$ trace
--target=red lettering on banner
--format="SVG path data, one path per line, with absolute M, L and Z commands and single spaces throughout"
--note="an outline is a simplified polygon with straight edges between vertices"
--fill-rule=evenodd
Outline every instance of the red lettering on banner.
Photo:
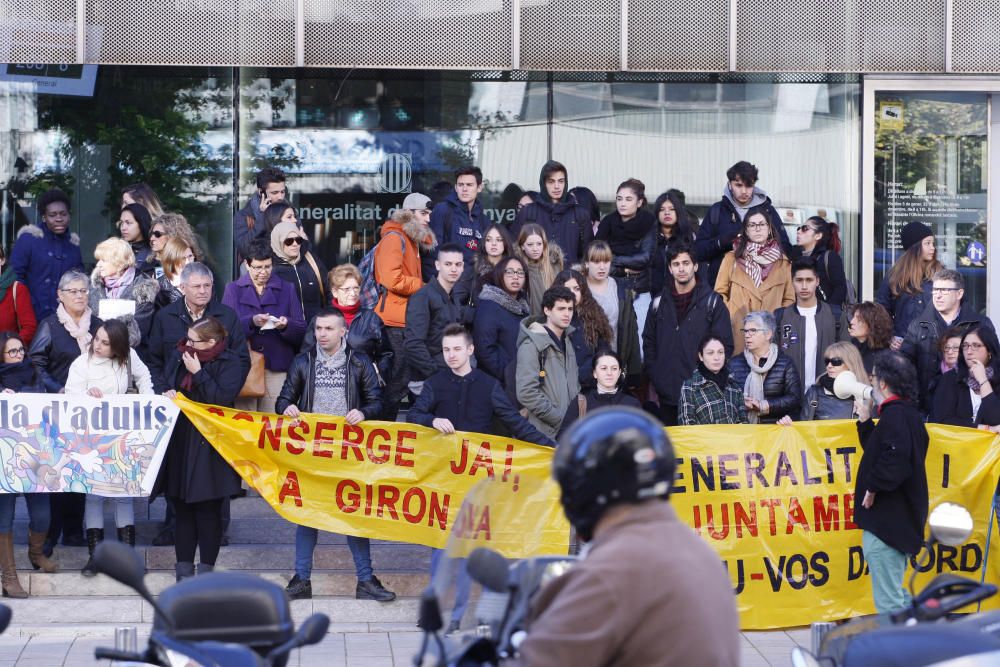
M 744 526 L 749 534 L 754 537 L 758 537 L 757 509 L 756 504 L 752 502 L 748 505 L 749 512 L 744 508 L 743 503 L 737 502 L 734 505 L 734 513 L 735 533 L 737 538 L 743 537 Z
M 801 525 L 805 531 L 809 531 L 809 524 L 802 507 L 797 498 L 793 496 L 789 499 L 788 514 L 789 520 L 786 529 L 786 534 L 792 534 L 795 525 Z
M 481 514 L 479 522 L 476 528 L 476 532 L 473 539 L 479 539 L 481 533 L 484 534 L 484 540 L 491 540 L 489 506 L 486 506 L 482 514 Z
M 459 452 L 459 461 L 450 461 L 450 469 L 453 474 L 461 474 L 466 470 L 467 463 L 469 443 L 468 439 L 463 438 Z
M 420 524 L 425 513 L 427 504 L 425 495 L 419 487 L 412 487 L 403 495 L 402 510 L 403 516 L 406 521 L 412 524 Z M 419 503 L 419 509 L 415 511 L 412 508 L 412 502 L 415 498 Z
M 364 430 L 357 426 L 353 426 L 345 423 L 343 427 L 343 437 L 341 451 L 341 460 L 347 460 L 348 450 L 353 450 L 357 461 L 364 462 L 364 456 L 361 449 L 361 445 L 364 440 Z
M 288 430 L 289 441 L 286 442 L 286 448 L 288 452 L 294 455 L 302 454 L 305 450 L 305 446 L 299 446 L 292 444 L 292 441 L 305 443 L 305 439 L 304 435 L 309 433 L 310 430 L 309 423 L 302 421 L 290 423 Z
M 469 476 L 475 476 L 476 472 L 481 468 L 486 468 L 488 479 L 495 479 L 491 450 L 489 442 L 482 442 L 472 465 L 469 471 Z
M 250 414 L 241 410 L 240 412 L 237 412 L 231 416 L 231 419 L 235 421 L 246 421 L 254 423 L 254 417 Z
M 388 513 L 393 519 L 398 520 L 399 516 L 396 510 L 395 506 L 400 497 L 400 491 L 397 487 L 388 485 L 380 485 L 378 488 L 378 497 L 377 516 L 382 517 L 384 511 Z
M 413 444 L 404 444 L 404 440 L 416 440 L 417 434 L 412 431 L 405 431 L 399 430 L 397 434 L 395 458 L 394 462 L 396 466 L 405 467 L 414 467 L 414 461 L 412 458 L 406 459 L 403 455 L 408 455 L 412 457 L 414 453 L 414 448 Z
M 332 445 L 333 438 L 327 436 L 327 431 L 332 431 L 331 436 L 337 431 L 337 424 L 325 422 L 316 422 L 316 429 L 313 440 L 313 456 L 328 458 L 333 458 L 333 451 L 330 449 L 323 449 L 323 445 Z
M 276 431 L 272 426 L 271 418 L 265 415 L 262 419 L 262 424 L 258 440 L 258 447 L 263 450 L 268 443 L 274 452 L 280 451 L 280 445 L 281 433 L 283 421 L 282 417 L 277 417 L 277 426 Z
M 343 479 L 337 485 L 335 491 L 335 501 L 339 510 L 344 513 L 349 514 L 356 512 L 360 507 L 360 487 L 355 481 L 348 479 Z
M 216 415 L 220 417 L 226 417 L 224 412 L 220 407 L 211 406 L 205 409 L 208 413 Z
M 294 471 L 289 471 L 286 476 L 285 480 L 279 494 L 279 504 L 283 504 L 286 497 L 292 497 L 297 507 L 302 507 L 302 501 L 299 483 L 297 475 Z
M 839 530 L 839 521 L 840 517 L 839 506 L 839 500 L 837 495 L 830 495 L 825 506 L 821 496 L 817 496 L 813 498 L 814 519 L 814 529 L 818 532 L 821 530 L 826 531 Z
M 436 494 L 431 494 L 429 506 L 429 526 L 433 528 L 436 521 L 438 529 L 443 531 L 447 530 L 447 526 L 450 500 L 450 494 L 443 494 L 443 497 Z
M 775 507 L 781 507 L 781 499 L 767 499 L 765 500 L 760 500 L 760 506 L 768 509 L 769 521 L 770 525 L 769 530 L 771 536 L 776 536 L 776 528 Z
M 376 428 L 368 435 L 366 448 L 369 460 L 373 463 L 378 464 L 383 464 L 388 462 L 391 456 L 392 448 L 388 443 L 391 437 L 387 430 L 380 428 Z M 373 443 L 376 437 L 382 438 L 383 441 L 374 448 Z M 376 456 L 374 449 L 379 449 L 380 455 Z
M 845 530 L 853 530 L 859 527 L 853 522 L 854 502 L 854 493 L 844 494 L 844 501 L 843 505 L 844 509 L 844 526 Z

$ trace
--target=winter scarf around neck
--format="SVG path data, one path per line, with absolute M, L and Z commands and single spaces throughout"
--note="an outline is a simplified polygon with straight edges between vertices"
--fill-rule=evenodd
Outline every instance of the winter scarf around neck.
M 775 262 L 781 259 L 782 251 L 776 240 L 772 239 L 764 244 L 760 244 L 748 241 L 744 249 L 743 256 L 738 259 L 737 263 L 753 281 L 755 286 L 759 288 L 768 275 Z
M 522 298 L 516 299 L 507 292 L 493 285 L 486 284 L 483 288 L 480 294 L 480 300 L 490 301 L 496 303 L 509 312 L 522 318 L 527 316 L 529 312 L 529 307 L 527 301 Z
M 982 385 L 970 372 L 966 379 L 966 383 L 972 391 L 978 394 Z M 991 382 L 994 377 L 994 368 L 991 366 L 986 366 L 985 370 L 987 378 L 987 382 Z
M 198 349 L 187 344 L 186 338 L 178 342 L 176 347 L 181 354 L 188 353 L 194 354 L 202 364 L 215 360 L 226 348 L 226 339 L 224 338 L 216 342 L 211 348 L 205 349 Z M 180 389 L 188 393 L 193 386 L 193 373 L 186 372 L 180 383 Z
M 345 321 L 345 325 L 348 329 L 361 308 L 360 300 L 352 306 L 343 305 L 339 303 L 336 298 L 333 298 L 331 304 L 335 308 L 343 314 Z
M 85 309 L 77 325 L 64 306 L 60 303 L 56 310 L 57 319 L 71 336 L 76 340 L 82 354 L 88 350 L 92 337 L 90 331 L 92 310 L 89 307 Z
M 0 276 L 0 302 L 4 299 L 9 288 L 13 285 L 17 278 L 16 274 L 12 267 L 7 267 Z
M 656 223 L 656 217 L 646 209 L 639 209 L 634 217 L 627 221 L 623 221 L 620 214 L 616 211 L 608 215 L 609 221 L 608 241 L 613 251 L 618 246 L 627 246 L 637 243 L 647 236 Z
M 107 293 L 107 298 L 119 298 L 123 291 L 133 283 L 136 275 L 135 266 L 129 268 L 118 277 L 104 277 L 102 280 Z
M 755 359 L 753 353 L 745 349 L 743 353 L 750 369 L 744 385 L 744 396 L 759 402 L 765 400 L 764 387 L 764 381 L 767 374 L 775 364 L 779 353 L 777 344 L 771 343 L 767 357 L 763 366 L 759 365 Z M 755 411 L 748 411 L 748 417 L 749 423 L 759 423 L 759 413 Z
M 705 380 L 714 384 L 718 387 L 720 391 L 725 392 L 729 377 L 728 367 L 724 364 L 718 372 L 713 372 L 706 367 L 703 362 L 698 361 L 698 369 L 700 373 Z
M 8 364 L 0 364 L 0 385 L 5 389 L 11 389 L 15 391 L 20 391 L 25 387 L 34 384 L 36 371 L 33 363 L 30 359 L 26 359 L 18 363 Z

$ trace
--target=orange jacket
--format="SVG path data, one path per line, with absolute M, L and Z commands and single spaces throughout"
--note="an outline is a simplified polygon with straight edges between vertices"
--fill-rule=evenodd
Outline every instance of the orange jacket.
M 404 231 L 404 223 L 389 219 L 381 228 L 381 239 L 375 251 L 374 266 L 375 280 L 385 289 L 374 310 L 386 326 L 401 327 L 405 326 L 405 317 L 408 299 L 423 286 L 420 256 L 418 246 Z

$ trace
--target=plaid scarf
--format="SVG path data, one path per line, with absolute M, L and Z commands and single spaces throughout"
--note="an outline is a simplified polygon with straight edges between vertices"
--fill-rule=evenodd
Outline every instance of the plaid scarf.
M 760 244 L 749 241 L 745 245 L 743 256 L 738 259 L 737 263 L 753 281 L 755 286 L 759 288 L 762 282 L 767 276 L 773 264 L 782 257 L 782 251 L 776 240 L 772 239 L 764 244 Z

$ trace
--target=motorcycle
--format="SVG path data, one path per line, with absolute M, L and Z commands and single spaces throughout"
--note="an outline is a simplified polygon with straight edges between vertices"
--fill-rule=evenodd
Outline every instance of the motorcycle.
M 495 491 L 499 482 L 483 480 L 467 494 L 449 537 L 446 555 L 433 574 L 431 585 L 421 597 L 418 626 L 425 632 L 422 644 L 413 665 L 421 665 L 428 654 L 436 667 L 460 667 L 478 665 L 497 665 L 502 660 L 516 656 L 520 645 L 526 636 L 526 625 L 533 597 L 544 585 L 568 571 L 577 560 L 576 556 L 564 555 L 539 556 L 510 561 L 494 549 L 475 545 L 486 543 L 463 534 L 462 514 L 487 505 L 492 511 L 494 520 L 503 514 L 497 511 Z M 441 611 L 449 601 L 450 584 L 466 573 L 481 589 L 475 611 L 476 627 L 469 632 L 446 637 L 441 636 L 444 623 Z M 517 538 L 527 541 L 541 537 L 518 532 Z M 520 493 L 525 492 L 523 480 Z M 545 483 L 534 483 L 540 488 Z
M 140 555 L 128 545 L 117 542 L 102 542 L 94 552 L 96 570 L 135 590 L 155 611 L 153 627 L 146 647 L 141 653 L 108 648 L 96 648 L 96 659 L 162 667 L 285 667 L 292 650 L 321 642 L 326 636 L 330 620 L 325 614 L 312 614 L 295 632 L 287 596 L 280 586 L 251 575 L 226 572 L 214 572 L 187 579 L 168 588 L 156 600 L 145 584 L 145 568 Z
M 913 604 L 902 610 L 853 619 L 827 632 L 814 653 L 799 647 L 792 650 L 792 667 L 960 667 L 974 667 L 1000 664 L 1000 610 L 973 614 L 957 620 L 948 620 L 959 610 L 988 598 L 997 593 L 997 586 L 947 573 L 936 575 L 919 594 L 914 594 L 915 567 L 909 583 Z M 932 535 L 926 546 L 927 554 L 939 543 L 949 546 L 959 546 L 968 539 L 973 527 L 973 518 L 964 507 L 953 503 L 942 503 L 932 511 L 928 520 Z

